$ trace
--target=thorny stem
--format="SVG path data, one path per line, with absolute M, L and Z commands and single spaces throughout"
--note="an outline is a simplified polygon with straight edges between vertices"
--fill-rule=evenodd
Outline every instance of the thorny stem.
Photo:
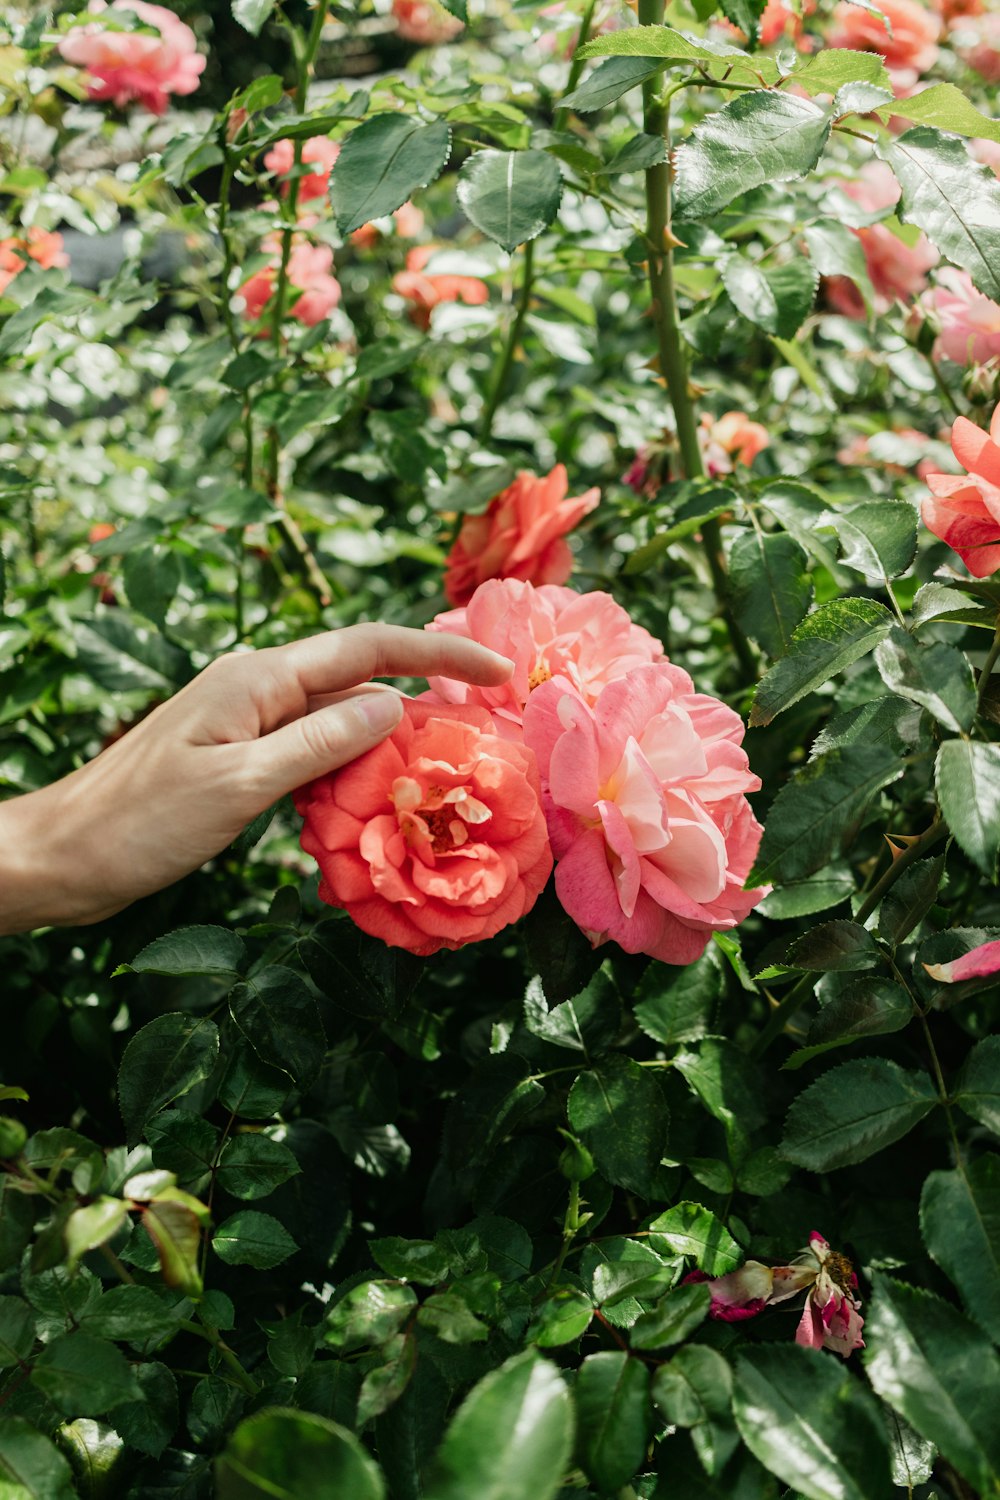
M 484 445 L 489 441 L 496 413 L 504 394 L 510 372 L 520 343 L 524 323 L 530 304 L 532 290 L 534 241 L 530 239 L 524 246 L 521 284 L 514 317 L 496 366 L 490 393 L 480 426 L 480 440 Z
M 574 52 L 578 52 L 589 38 L 597 3 L 597 0 L 589 0 L 582 17 L 578 33 L 574 45 Z M 585 59 L 574 57 L 568 77 L 564 97 L 572 93 L 576 88 L 585 65 Z M 564 131 L 570 111 L 563 105 L 557 109 L 552 126 L 557 131 Z

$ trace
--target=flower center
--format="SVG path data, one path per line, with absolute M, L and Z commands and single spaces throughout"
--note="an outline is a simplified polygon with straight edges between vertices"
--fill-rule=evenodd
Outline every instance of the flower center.
M 433 785 L 425 790 L 420 781 L 405 775 L 396 779 L 391 796 L 397 812 L 400 830 L 408 845 L 426 850 L 428 846 L 434 854 L 452 853 L 470 841 L 469 826 L 486 822 L 492 817 L 489 808 L 472 794 L 467 786 L 445 789 L 439 785 Z
M 529 693 L 545 682 L 551 679 L 553 674 L 547 663 L 543 660 L 539 660 L 529 674 L 528 679 Z
M 844 1290 L 851 1290 L 856 1283 L 854 1269 L 850 1260 L 840 1252 L 830 1251 L 826 1261 L 826 1269 L 831 1279 Z

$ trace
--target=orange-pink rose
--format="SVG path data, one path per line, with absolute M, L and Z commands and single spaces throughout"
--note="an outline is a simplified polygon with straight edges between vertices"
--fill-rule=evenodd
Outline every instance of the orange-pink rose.
M 301 155 L 301 166 L 312 169 L 303 172 L 299 179 L 298 198 L 300 202 L 325 197 L 329 184 L 330 174 L 339 155 L 340 145 L 324 135 L 308 138 L 303 145 Z M 291 172 L 295 164 L 294 141 L 289 138 L 282 138 L 264 155 L 264 166 L 283 179 Z M 287 194 L 290 184 L 285 182 L 281 191 Z
M 362 931 L 421 956 L 489 938 L 531 910 L 552 868 L 536 763 L 530 751 L 496 735 L 488 712 L 473 705 L 460 707 L 407 700 L 402 722 L 385 741 L 347 766 L 304 787 L 295 794 L 296 807 L 305 820 L 300 842 L 321 869 L 320 899 L 344 909 Z
M 88 96 L 93 101 L 111 101 L 120 109 L 134 100 L 155 114 L 164 114 L 171 95 L 188 95 L 196 90 L 207 60 L 197 52 L 195 34 L 170 9 L 142 0 L 113 0 L 110 11 L 130 11 L 157 33 L 110 30 L 99 21 L 75 29 L 60 41 L 58 50 L 65 60 L 86 70 L 89 77 Z M 102 0 L 91 0 L 90 11 L 99 16 L 109 10 Z
M 908 301 L 926 287 L 928 271 L 938 264 L 938 252 L 922 232 L 911 246 L 883 224 L 877 223 L 854 231 L 861 242 L 874 294 L 875 310 L 880 313 L 886 312 L 896 299 Z M 854 179 L 841 181 L 839 187 L 867 213 L 875 213 L 894 207 L 900 196 L 900 188 L 888 164 L 873 160 L 866 163 Z M 833 307 L 845 316 L 861 319 L 868 316 L 859 290 L 847 277 L 831 277 L 826 284 L 827 297 Z
M 938 273 L 933 286 L 923 298 L 924 305 L 934 316 L 941 330 L 934 344 L 934 358 L 945 357 L 960 365 L 984 364 L 1000 353 L 1000 306 L 976 289 L 968 272 L 952 267 L 947 267 Z
M 436 0 L 393 0 L 392 10 L 400 35 L 406 39 L 421 45 L 432 45 L 452 40 L 460 34 L 464 28 L 462 21 L 452 15 Z
M 424 227 L 424 215 L 412 202 L 407 201 L 392 214 L 395 235 L 401 238 L 414 238 L 421 233 Z M 376 223 L 370 221 L 351 233 L 350 238 L 353 245 L 359 248 L 369 248 L 376 244 L 380 238 L 380 231 Z
M 0 296 L 17 276 L 31 260 L 44 269 L 67 266 L 69 261 L 63 247 L 63 239 L 60 233 L 31 226 L 21 234 L 0 241 Z
M 334 253 L 328 246 L 318 246 L 299 240 L 293 244 L 288 260 L 287 277 L 292 293 L 289 315 L 306 326 L 313 326 L 329 316 L 339 303 L 341 292 L 339 283 L 331 273 Z M 239 289 L 247 319 L 254 321 L 261 317 L 275 292 L 280 271 L 280 257 L 249 278 Z
M 770 445 L 770 436 L 762 424 L 751 421 L 745 412 L 729 411 L 716 420 L 706 413 L 701 418 L 698 431 L 699 442 L 706 469 L 710 477 L 731 472 L 737 464 L 749 466 L 760 452 Z
M 927 474 L 924 478 L 933 495 L 923 501 L 922 516 L 927 528 L 956 551 L 974 577 L 986 577 L 1000 569 L 1000 408 L 999 404 L 993 414 L 989 435 L 963 416 L 957 417 L 952 428 L 952 448 L 956 458 L 968 475 Z
M 563 584 L 572 570 L 572 553 L 564 538 L 599 502 L 599 490 L 595 487 L 577 496 L 567 497 L 568 481 L 566 468 L 561 463 L 543 478 L 529 471 L 520 471 L 513 483 L 494 498 L 482 515 L 466 516 L 447 559 L 444 594 L 453 605 L 466 605 L 480 584 L 491 578 L 512 578 L 537 584 Z
M 490 711 L 500 735 L 521 741 L 523 710 L 531 692 L 553 678 L 588 702 L 594 704 L 605 686 L 634 668 L 665 660 L 662 644 L 634 621 L 610 595 L 597 591 L 579 594 L 568 588 L 551 585 L 536 587 L 529 583 L 508 578 L 482 583 L 466 607 L 439 614 L 427 628 L 471 638 L 513 661 L 515 669 L 509 681 L 498 687 L 478 687 L 453 678 L 431 677 L 432 697 L 443 702 L 480 705 Z
M 467 305 L 484 305 L 489 299 L 489 289 L 480 278 L 424 270 L 439 247 L 432 245 L 423 245 L 412 248 L 407 255 L 406 269 L 395 276 L 392 283 L 393 290 L 412 303 L 410 318 L 420 328 L 429 329 L 431 313 L 439 303 L 459 301 Z
M 994 12 L 960 21 L 952 30 L 951 38 L 954 49 L 965 63 L 989 83 L 1000 83 L 1000 13 Z
M 938 56 L 938 39 L 941 28 L 940 19 L 914 0 L 880 0 L 879 9 L 889 21 L 889 28 L 876 12 L 865 10 L 847 0 L 840 0 L 833 12 L 833 27 L 827 39 L 827 46 L 879 53 L 883 56 L 890 72 L 914 75 L 900 80 L 904 85 L 934 66 Z

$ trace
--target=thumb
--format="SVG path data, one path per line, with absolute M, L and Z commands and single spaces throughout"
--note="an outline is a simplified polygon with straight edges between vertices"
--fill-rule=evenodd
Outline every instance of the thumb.
M 393 690 L 363 691 L 310 713 L 262 737 L 253 748 L 253 763 L 262 794 L 270 802 L 315 778 L 342 766 L 379 744 L 399 723 L 403 715 L 403 697 Z

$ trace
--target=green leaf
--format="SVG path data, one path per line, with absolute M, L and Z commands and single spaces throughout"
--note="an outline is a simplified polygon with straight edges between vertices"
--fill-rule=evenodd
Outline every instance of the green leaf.
M 530 1032 L 553 1045 L 587 1055 L 602 1052 L 613 1042 L 621 1026 L 621 1010 L 614 981 L 600 970 L 578 995 L 549 1010 L 546 1003 L 542 983 L 538 975 L 529 982 L 525 1000 L 525 1022 Z
M 276 0 L 231 0 L 231 9 L 234 20 L 253 36 L 258 36 L 262 28 L 274 9 Z
M 646 1366 L 623 1351 L 600 1352 L 585 1358 L 578 1371 L 574 1389 L 579 1451 L 584 1470 L 602 1493 L 617 1491 L 627 1483 L 642 1465 L 651 1432 L 650 1374 Z
M 940 83 L 899 99 L 893 99 L 891 104 L 878 111 L 883 120 L 896 116 L 927 126 L 931 126 L 953 134 L 1000 142 L 1000 122 L 977 109 L 962 89 L 951 83 Z
M 383 1415 L 401 1398 L 408 1386 L 414 1372 L 416 1360 L 416 1339 L 412 1336 L 406 1336 L 383 1350 L 383 1355 L 391 1350 L 395 1356 L 385 1364 L 368 1370 L 363 1379 L 358 1397 L 356 1421 L 359 1427 L 369 1420 Z
M 855 893 L 855 880 L 852 871 L 846 863 L 838 863 L 829 866 L 816 875 L 786 882 L 771 892 L 758 907 L 762 914 L 773 920 L 783 920 L 813 914 L 839 904 Z
M 126 1222 L 128 1210 L 126 1204 L 121 1200 L 107 1196 L 101 1196 L 91 1203 L 74 1210 L 68 1217 L 64 1231 L 67 1251 L 67 1263 L 72 1269 L 83 1255 L 103 1244 L 114 1236 Z
M 787 951 L 784 962 L 789 967 L 815 971 L 849 971 L 871 968 L 879 961 L 880 955 L 872 934 L 854 922 L 846 920 L 834 920 L 819 925 L 794 941 Z
M 653 961 L 647 968 L 636 992 L 635 1019 L 646 1034 L 667 1047 L 700 1039 L 710 1031 L 714 1014 L 723 994 L 724 984 L 722 972 L 709 953 L 688 966 L 678 967 Z
M 280 1264 L 297 1251 L 298 1245 L 280 1222 L 271 1215 L 254 1210 L 239 1210 L 216 1229 L 212 1242 L 215 1251 L 223 1261 L 230 1265 L 249 1265 L 257 1269 L 270 1269 Z
M 826 1051 L 870 1036 L 887 1034 L 903 1029 L 913 1017 L 913 1002 L 901 986 L 886 980 L 867 977 L 849 980 L 827 1000 L 809 1028 L 804 1045 L 790 1056 L 784 1064 L 784 1069 L 793 1070 Z
M 303 979 L 294 971 L 279 965 L 271 965 L 235 987 L 229 998 L 229 1008 L 233 1019 L 262 1062 L 283 1072 L 300 1088 L 306 1087 L 314 1080 L 322 1065 L 326 1049 L 325 1035 L 317 1004 Z
M 300 1172 L 300 1167 L 294 1155 L 287 1146 L 260 1132 L 247 1132 L 235 1135 L 228 1140 L 220 1156 L 216 1177 L 217 1185 L 233 1196 L 245 1200 L 254 1200 L 267 1196 L 283 1183 Z
M 598 66 L 583 83 L 560 100 L 560 106 L 581 113 L 596 111 L 613 102 L 657 72 L 662 65 L 659 60 L 623 57 L 609 59 Z
M 20 1297 L 0 1296 L 0 1369 L 16 1366 L 28 1358 L 35 1344 L 35 1320 L 30 1307 Z
M 675 214 L 682 219 L 709 219 L 744 193 L 766 183 L 782 182 L 806 175 L 818 162 L 830 133 L 831 115 L 810 101 L 795 96 L 762 89 L 743 93 L 697 125 L 676 153 Z
M 0 1493 L 12 1500 L 76 1500 L 77 1494 L 68 1462 L 51 1441 L 25 1418 L 15 1414 L 5 1416 L 0 1425 Z
M 897 1063 L 882 1058 L 864 1058 L 847 1061 L 823 1074 L 793 1101 L 787 1116 L 782 1150 L 787 1159 L 818 1173 L 861 1162 L 906 1135 L 939 1101 L 933 1082 L 924 1072 L 903 1070 Z
M 732 1373 L 725 1359 L 713 1349 L 694 1343 L 679 1350 L 669 1363 L 661 1366 L 654 1375 L 652 1391 L 655 1405 L 669 1424 L 691 1430 L 692 1440 L 705 1471 L 713 1476 L 722 1469 L 739 1443 L 731 1417 Z M 706 1486 L 705 1496 L 718 1494 L 714 1488 L 709 1492 Z M 731 1494 L 743 1496 L 743 1489 L 735 1489 Z
M 640 1316 L 630 1330 L 631 1347 L 643 1350 L 659 1350 L 681 1342 L 703 1322 L 708 1313 L 711 1301 L 711 1294 L 707 1283 L 694 1283 L 676 1287 L 660 1300 L 654 1308 Z
M 112 1343 L 81 1331 L 74 1331 L 55 1339 L 45 1347 L 32 1368 L 31 1381 L 55 1407 L 69 1416 L 99 1416 L 121 1403 L 136 1399 L 140 1393 L 133 1371 L 121 1351 Z
M 772 657 L 782 656 L 790 647 L 794 632 L 806 614 L 812 598 L 812 582 L 807 572 L 805 552 L 787 533 L 764 533 L 753 530 L 741 534 L 733 546 L 729 561 L 729 584 L 732 609 L 744 629 Z
M 435 180 L 443 169 L 450 151 L 450 129 L 443 120 L 428 124 L 404 114 L 387 112 L 374 115 L 355 128 L 344 141 L 330 183 L 330 197 L 340 233 L 345 236 L 374 219 L 385 217 L 400 207 L 418 190 Z
M 961 734 L 970 729 L 976 715 L 977 697 L 971 666 L 964 654 L 955 647 L 938 642 L 928 644 L 918 643 L 903 629 L 895 627 L 876 649 L 876 663 L 883 679 L 892 692 L 918 703 L 949 729 Z
M 136 1377 L 144 1399 L 134 1403 L 126 1403 L 114 1409 L 114 1428 L 130 1446 L 154 1458 L 159 1458 L 177 1430 L 179 1419 L 177 1384 L 172 1371 L 160 1362 L 153 1361 L 136 1366 Z
M 592 1293 L 595 1301 L 604 1307 L 613 1307 L 628 1299 L 655 1298 L 661 1294 L 666 1284 L 676 1279 L 676 1268 L 666 1262 L 654 1263 L 623 1260 L 602 1262 L 595 1267 L 592 1278 Z
M 802 257 L 773 268 L 762 267 L 740 255 L 732 255 L 722 262 L 722 280 L 729 298 L 740 313 L 757 326 L 784 339 L 793 338 L 812 308 L 819 280 L 819 271 L 808 258 Z
M 699 1203 L 681 1202 L 652 1220 L 648 1226 L 651 1246 L 666 1253 L 693 1258 L 697 1267 L 711 1277 L 720 1276 L 738 1268 L 744 1262 L 744 1254 L 724 1225 L 712 1212 Z
M 163 697 L 169 696 L 191 676 L 190 663 L 186 653 L 170 643 L 145 620 L 119 607 L 76 627 L 77 660 L 80 666 L 98 685 L 112 692 L 138 691 Z
M 750 718 L 751 727 L 766 726 L 779 714 L 810 692 L 821 686 L 872 650 L 894 625 L 893 617 L 885 606 L 869 599 L 843 598 L 834 600 L 820 607 L 795 630 L 788 654 L 772 666 L 757 686 Z
M 300 946 L 300 954 L 314 984 L 340 1007 L 353 1015 L 372 1020 L 395 1019 L 404 1011 L 425 971 L 425 962 L 404 950 L 392 947 L 363 933 L 350 922 L 334 919 L 319 923 Z
M 954 1101 L 970 1116 L 983 1124 L 995 1134 L 1000 1135 L 1000 1036 L 990 1036 L 976 1044 L 969 1054 L 955 1082 Z
M 942 813 L 958 844 L 980 869 L 992 880 L 995 876 L 1000 838 L 1000 745 L 955 739 L 946 741 L 940 746 L 935 769 L 935 786 Z
M 122 569 L 123 579 L 130 604 L 163 630 L 167 612 L 181 582 L 182 572 L 179 558 L 173 550 L 162 544 L 129 551 L 123 560 Z
M 935 902 L 945 871 L 945 855 L 919 861 L 906 870 L 880 903 L 878 915 L 878 930 L 880 938 L 894 947 L 903 942 L 919 924 Z
M 215 1464 L 218 1500 L 300 1500 L 307 1495 L 313 1500 L 381 1500 L 386 1492 L 380 1470 L 350 1431 L 323 1417 L 302 1411 L 271 1407 L 244 1419 L 231 1435 L 225 1449 Z
M 961 142 L 927 126 L 919 126 L 884 146 L 875 147 L 879 155 L 889 164 L 901 186 L 902 196 L 896 211 L 901 221 L 918 225 L 948 260 L 969 272 L 976 287 L 994 301 L 1000 300 L 1000 184 L 990 168 L 973 160 Z
M 213 1020 L 181 1013 L 167 1013 L 156 1018 L 134 1034 L 124 1052 L 118 1076 L 119 1102 L 129 1144 L 133 1145 L 138 1140 L 147 1121 L 159 1110 L 186 1093 L 209 1076 L 215 1067 L 219 1051 L 219 1032 Z
M 515 151 L 482 150 L 469 157 L 461 168 L 458 181 L 458 200 L 466 216 L 484 234 L 510 253 L 525 242 L 533 239 L 555 220 L 562 194 L 562 180 L 556 160 L 542 150 Z
M 409 1286 L 372 1280 L 364 1282 L 348 1291 L 329 1311 L 324 1332 L 325 1342 L 346 1353 L 367 1344 L 378 1345 L 394 1337 L 411 1318 L 417 1307 L 417 1296 Z
M 959 1290 L 969 1315 L 1000 1344 L 1000 1155 L 986 1154 L 957 1170 L 932 1172 L 925 1182 L 920 1201 L 921 1232 L 930 1256 L 939 1264 Z
M 560 1488 L 572 1448 L 573 1430 L 572 1400 L 558 1368 L 530 1350 L 516 1355 L 478 1381 L 448 1426 L 425 1489 L 425 1500 L 467 1500 L 473 1495 L 487 1500 L 552 1500 Z
M 199 1215 L 185 1202 L 168 1200 L 151 1202 L 142 1212 L 142 1224 L 154 1245 L 159 1259 L 161 1274 L 167 1286 L 177 1288 L 189 1296 L 200 1297 L 202 1290 L 202 1282 L 198 1266 L 201 1238 Z
M 921 1436 L 931 1442 L 980 1495 L 994 1494 L 1000 1486 L 1000 1427 L 995 1418 L 1000 1394 L 1000 1357 L 979 1327 L 937 1296 L 879 1274 L 865 1329 L 865 1366 L 872 1386 Z
M 461 1344 L 484 1341 L 490 1333 L 489 1326 L 476 1316 L 458 1289 L 432 1294 L 423 1302 L 417 1315 L 417 1322 L 428 1329 L 446 1343 Z
M 737 47 L 726 47 L 717 52 L 692 41 L 675 29 L 658 25 L 645 25 L 612 32 L 592 39 L 578 49 L 575 55 L 578 61 L 606 55 L 668 59 L 684 62 L 715 62 L 721 54 L 747 59 L 747 54 Z
M 516 477 L 516 471 L 511 464 L 492 464 L 485 467 L 454 475 L 445 483 L 432 489 L 427 496 L 428 501 L 435 509 L 443 511 L 459 511 L 464 514 L 478 514 L 487 508 L 491 500 L 510 485 Z
M 747 1447 L 764 1465 L 807 1500 L 892 1500 L 894 1489 L 890 1478 L 888 1449 L 877 1406 L 855 1377 L 835 1361 L 809 1349 L 792 1344 L 759 1346 L 739 1353 L 736 1364 L 733 1405 L 737 1425 Z
M 541 1348 L 557 1347 L 578 1340 L 587 1329 L 593 1317 L 594 1309 L 590 1299 L 580 1292 L 568 1287 L 559 1287 L 547 1294 L 544 1300 L 536 1309 L 525 1339 Z
M 210 926 L 193 926 L 179 929 L 155 940 L 142 949 L 133 961 L 120 970 L 175 976 L 202 975 L 237 975 L 246 955 L 244 944 L 237 934 L 225 928 Z
M 860 83 L 891 91 L 892 84 L 882 57 L 876 53 L 862 52 L 850 49 L 825 47 L 821 49 L 806 60 L 799 62 L 787 77 L 786 82 L 796 84 L 810 94 L 835 94 L 847 84 Z
M 630 1058 L 614 1053 L 593 1069 L 579 1075 L 572 1088 L 568 1103 L 568 1122 L 592 1154 L 599 1171 L 611 1182 L 647 1196 L 652 1190 L 652 1180 L 666 1148 L 668 1113 L 662 1090 L 656 1080 Z
M 123 1285 L 109 1288 L 81 1317 L 80 1324 L 85 1331 L 106 1339 L 123 1340 L 140 1346 L 150 1341 L 160 1341 L 178 1331 L 180 1312 L 171 1307 L 153 1288 L 137 1285 Z
M 904 773 L 896 750 L 858 744 L 828 750 L 800 769 L 794 778 L 781 789 L 770 808 L 756 862 L 747 880 L 748 887 L 777 880 L 796 880 L 822 869 L 850 838 L 855 827 L 876 793 Z
M 741 1049 L 726 1039 L 710 1038 L 701 1042 L 695 1050 L 679 1052 L 674 1059 L 674 1067 L 711 1114 L 723 1124 L 731 1158 L 741 1158 L 747 1151 L 747 1134 L 763 1123 L 764 1115 L 761 1107 L 762 1081 L 754 1064 Z
M 846 275 L 857 285 L 870 311 L 872 292 L 863 245 L 858 236 L 847 226 L 834 219 L 822 218 L 805 227 L 803 235 L 811 260 L 821 276 Z M 834 49 L 825 49 L 818 57 L 834 55 Z
M 869 579 L 882 580 L 893 578 L 907 571 L 915 558 L 917 535 L 917 516 L 913 506 L 906 501 L 881 499 L 877 502 L 867 502 L 841 510 L 830 512 L 830 522 L 836 529 L 842 552 L 842 563 L 861 572 Z

